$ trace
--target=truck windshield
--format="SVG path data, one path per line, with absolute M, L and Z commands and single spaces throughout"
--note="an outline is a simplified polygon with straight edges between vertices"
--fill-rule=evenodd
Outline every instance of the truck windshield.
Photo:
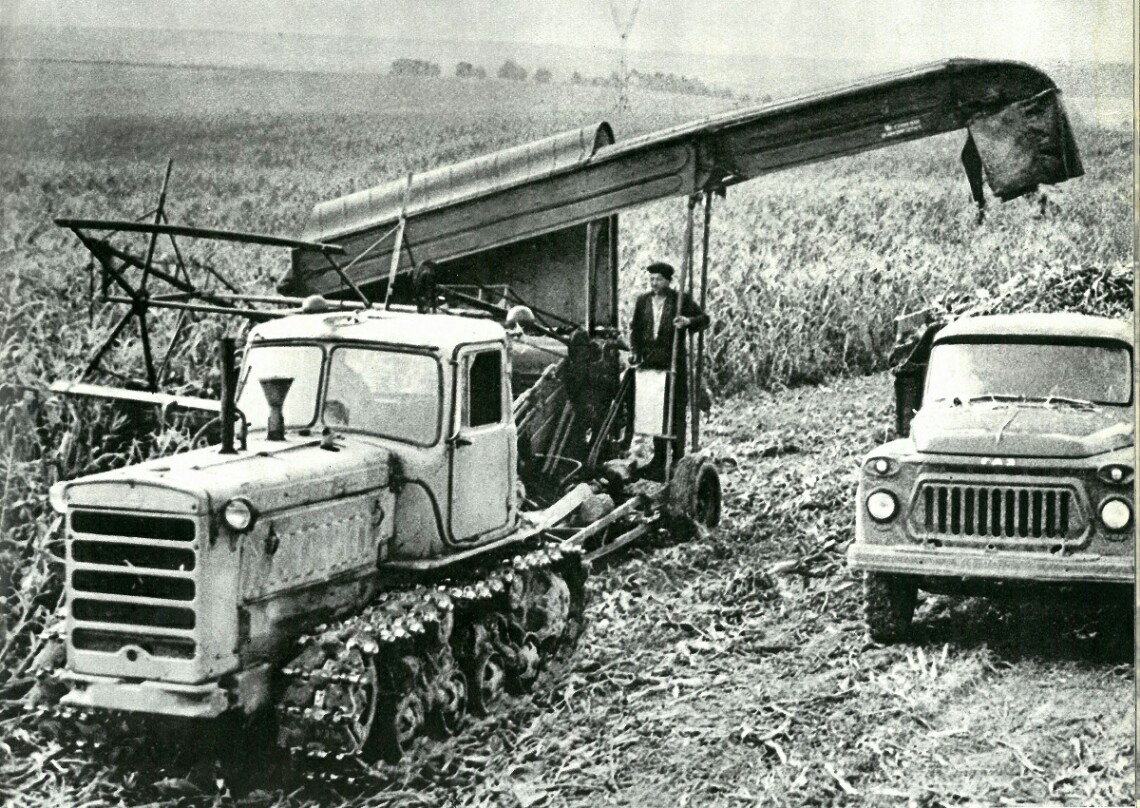
M 331 353 L 323 416 L 326 426 L 362 431 L 424 446 L 435 444 L 439 436 L 442 389 L 441 369 L 438 360 L 431 355 L 351 347 L 337 347 Z
M 1113 343 L 1097 344 L 1026 342 L 963 342 L 938 344 L 931 351 L 925 396 L 926 401 L 987 399 L 1070 402 L 1115 405 L 1128 405 L 1131 400 L 1131 354 L 1125 346 Z
M 252 347 L 247 353 L 243 375 L 238 388 L 237 406 L 244 413 L 251 429 L 263 429 L 267 426 L 269 409 L 259 382 L 262 378 L 285 377 L 293 379 L 283 407 L 284 422 L 287 428 L 302 428 L 314 423 L 319 383 L 323 361 L 323 350 L 317 345 L 273 345 Z

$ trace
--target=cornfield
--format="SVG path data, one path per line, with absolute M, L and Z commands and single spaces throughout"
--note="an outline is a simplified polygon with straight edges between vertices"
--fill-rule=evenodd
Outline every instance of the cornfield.
M 133 218 L 153 207 L 165 160 L 175 160 L 169 215 L 175 223 L 285 234 L 298 233 L 311 204 L 400 175 L 604 119 L 612 98 L 604 88 L 558 87 L 555 101 L 546 86 L 473 85 L 436 79 L 270 74 L 39 64 L 34 94 L 20 95 L 19 65 L 0 64 L 0 287 L 5 299 L 0 327 L 0 477 L 0 594 L 0 718 L 34 686 L 34 663 L 59 596 L 60 526 L 45 502 L 52 482 L 188 448 L 202 424 L 165 413 L 64 400 L 42 393 L 51 381 L 76 378 L 115 315 L 94 301 L 81 245 L 50 222 L 57 215 Z M 1128 131 L 1078 130 L 1087 177 L 989 210 L 980 224 L 957 159 L 961 137 L 948 136 L 772 176 L 730 189 L 726 200 L 715 200 L 710 245 L 708 384 L 714 398 L 821 382 L 837 375 L 864 374 L 887 367 L 897 315 L 933 304 L 949 307 L 984 301 L 1009 309 L 1068 309 L 1132 316 L 1132 204 L 1129 166 L 1132 144 Z M 624 323 L 645 280 L 641 268 L 655 259 L 681 264 L 684 202 L 676 199 L 622 215 L 620 256 Z M 217 392 L 216 338 L 233 325 L 203 318 L 171 362 L 173 388 L 201 395 Z M 724 100 L 644 94 L 614 124 L 619 139 L 715 112 Z M 285 260 L 278 254 L 222 246 L 198 257 L 228 271 L 247 291 L 269 291 Z M 138 339 L 128 336 L 119 347 L 117 370 L 129 377 Z

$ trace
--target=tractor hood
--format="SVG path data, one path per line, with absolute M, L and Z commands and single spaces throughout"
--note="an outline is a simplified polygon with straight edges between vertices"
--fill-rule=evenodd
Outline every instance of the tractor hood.
M 334 449 L 321 448 L 321 441 L 291 436 L 284 441 L 268 441 L 251 437 L 247 450 L 225 456 L 214 447 L 158 459 L 60 484 L 53 499 L 63 499 L 69 507 L 109 507 L 161 511 L 174 509 L 200 514 L 203 507 L 213 513 L 234 497 L 246 497 L 258 512 L 264 514 L 387 486 L 390 474 L 388 450 L 364 437 L 353 435 L 336 441 Z
M 928 406 L 915 415 L 910 430 L 918 452 L 963 455 L 1078 458 L 1091 456 L 1133 445 L 1134 433 L 1130 408 L 1106 406 L 1093 409 L 1083 409 L 1072 406 L 1031 402 L 1023 403 L 984 403 Z

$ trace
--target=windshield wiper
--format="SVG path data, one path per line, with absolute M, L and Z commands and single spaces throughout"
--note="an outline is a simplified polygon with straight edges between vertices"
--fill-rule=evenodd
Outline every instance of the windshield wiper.
M 1082 409 L 1098 409 L 1097 405 L 1093 402 L 1088 400 L 1063 396 L 1031 396 L 1015 394 L 985 394 L 967 398 L 964 403 L 972 403 L 982 401 L 1006 402 L 1041 403 L 1046 405 L 1053 404 L 1062 404 Z
M 930 399 L 927 401 L 932 404 L 940 403 L 944 403 L 952 407 L 956 407 L 981 401 L 989 401 L 1022 400 L 1017 396 L 1007 396 L 985 394 L 987 395 L 983 395 L 964 398 L 957 396 L 947 396 Z
M 1064 404 L 1082 409 L 1098 409 L 1097 405 L 1092 401 L 1083 399 L 1052 395 L 1039 399 L 1032 400 L 1040 400 L 1047 404 L 1059 403 Z
M 984 394 L 970 397 L 964 400 L 964 403 L 973 403 L 981 401 L 1005 402 L 1014 401 L 1024 401 L 1025 397 L 1021 395 L 1009 394 Z

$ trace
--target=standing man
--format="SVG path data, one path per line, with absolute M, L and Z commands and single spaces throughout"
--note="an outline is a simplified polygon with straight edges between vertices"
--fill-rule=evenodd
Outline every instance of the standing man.
M 673 463 L 684 454 L 686 415 L 688 403 L 686 332 L 697 332 L 707 327 L 711 320 L 688 295 L 670 287 L 675 270 L 669 263 L 653 262 L 646 269 L 650 276 L 651 291 L 639 296 L 635 304 L 631 327 L 631 362 L 647 369 L 670 371 L 672 363 L 672 351 L 675 331 L 680 331 L 676 369 L 677 394 L 673 406 L 673 422 L 667 429 L 674 438 Z M 654 459 L 647 470 L 650 475 L 662 475 L 665 469 L 666 439 L 654 438 Z M 664 411 L 668 413 L 668 401 L 672 379 L 665 389 L 666 400 Z

